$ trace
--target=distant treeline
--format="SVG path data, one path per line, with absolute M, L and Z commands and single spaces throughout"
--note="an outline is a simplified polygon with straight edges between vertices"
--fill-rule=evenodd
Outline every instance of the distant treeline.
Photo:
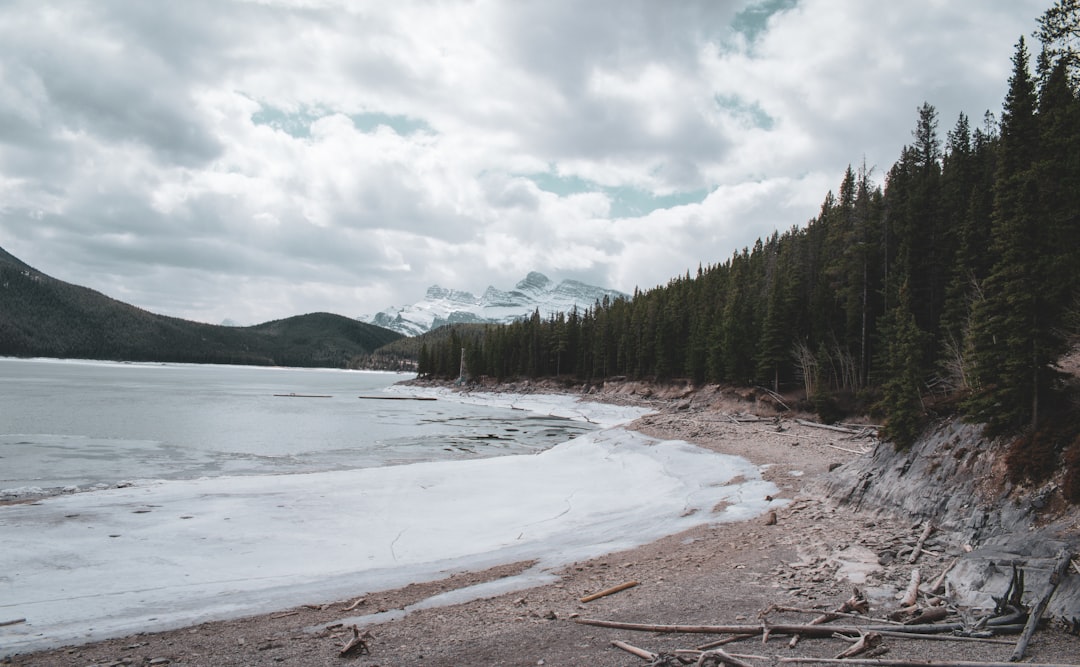
M 1077 339 L 1080 285 L 1080 101 L 1068 75 L 1076 54 L 1056 48 L 1061 39 L 1048 32 L 1043 17 L 1045 47 L 1032 75 L 1025 40 L 1018 42 L 1000 123 L 988 112 L 975 128 L 963 114 L 941 140 L 935 107 L 925 103 L 919 110 L 912 140 L 878 186 L 865 165 L 845 171 L 837 193 L 827 193 L 819 214 L 803 226 L 776 233 L 720 263 L 702 267 L 627 300 L 604 301 L 587 310 L 543 318 L 538 314 L 510 325 L 452 331 L 418 350 L 420 375 L 457 378 L 463 350 L 469 375 L 499 378 L 557 376 L 587 382 L 618 375 L 646 379 L 689 378 L 696 382 L 759 384 L 775 390 L 801 389 L 825 418 L 835 418 L 843 405 L 882 411 L 888 436 L 901 447 L 911 443 L 921 429 L 928 404 L 945 403 L 988 425 L 991 433 L 1009 432 L 1038 423 L 1056 404 L 1064 384 L 1054 364 Z
M 92 290 L 60 281 L 41 273 L 0 249 L 0 355 L 119 360 L 346 368 L 355 364 L 353 360 L 401 337 L 395 332 L 327 312 L 304 315 L 247 327 L 229 327 L 205 324 L 154 314 L 110 298 Z

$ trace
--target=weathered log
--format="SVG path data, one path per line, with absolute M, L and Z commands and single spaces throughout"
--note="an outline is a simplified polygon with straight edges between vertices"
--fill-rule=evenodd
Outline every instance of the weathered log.
M 829 637 L 835 632 L 857 635 L 866 632 L 887 632 L 901 633 L 905 636 L 951 633 L 965 630 L 963 623 L 942 623 L 938 624 L 902 625 L 829 625 L 781 624 L 768 626 L 769 631 L 775 634 L 800 634 L 816 637 Z M 754 625 L 673 625 L 633 623 L 582 618 L 576 618 L 575 622 L 581 624 L 622 630 L 667 633 L 700 634 L 731 634 L 757 636 L 763 634 L 763 627 Z M 988 622 L 986 626 L 996 632 L 1019 631 L 1023 627 L 1010 624 L 1016 621 L 1015 617 L 999 617 Z
M 0 627 L 14 625 L 24 623 L 26 622 L 26 618 L 19 618 L 11 620 L 5 621 L 0 621 Z
M 917 568 L 912 570 L 911 577 L 908 588 L 900 602 L 900 607 L 909 607 L 915 605 L 917 601 L 918 591 L 921 580 L 920 572 Z
M 639 585 L 639 581 L 629 581 L 580 598 L 580 602 L 585 603 L 626 590 Z
M 840 659 L 799 657 L 797 658 L 779 658 L 777 662 L 788 664 L 833 664 L 856 665 L 876 667 L 1014 667 L 1014 663 L 1002 662 L 957 661 L 953 660 L 945 661 L 917 660 L 863 659 L 856 658 Z M 1076 664 L 1054 663 L 1025 663 L 1025 667 L 1080 667 Z
M 1042 595 L 1031 610 L 1024 630 L 1010 659 L 1011 662 L 1017 662 L 1022 659 L 1026 651 L 1027 646 L 1039 623 L 1042 615 L 1064 576 L 1072 558 L 1071 554 L 1063 549 L 1058 555 L 1058 560 Z

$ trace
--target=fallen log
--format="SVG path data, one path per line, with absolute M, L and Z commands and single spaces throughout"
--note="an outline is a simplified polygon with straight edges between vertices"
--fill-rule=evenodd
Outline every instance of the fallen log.
M 856 665 L 876 667 L 1015 667 L 1015 663 L 1005 662 L 952 661 L 915 660 L 865 659 L 853 658 L 841 659 L 798 657 L 796 658 L 779 658 L 777 662 L 787 664 L 833 664 Z M 1063 663 L 1024 663 L 1026 667 L 1080 667 L 1080 665 Z
M 963 623 L 922 624 L 918 625 L 819 625 L 797 624 L 755 625 L 678 625 L 634 623 L 582 618 L 576 618 L 576 623 L 598 627 L 635 631 L 688 634 L 727 634 L 755 636 L 762 635 L 766 628 L 770 632 L 776 634 L 800 634 L 810 637 L 829 637 L 836 632 L 857 635 L 867 632 L 889 632 L 901 634 L 906 637 L 918 638 L 922 635 L 943 634 L 966 630 Z M 1019 632 L 1024 626 L 1012 625 L 1016 618 L 1012 616 L 990 619 L 985 626 L 995 632 Z
M 1024 630 L 1010 659 L 1011 662 L 1017 662 L 1022 659 L 1026 651 L 1027 646 L 1039 623 L 1042 615 L 1064 576 L 1072 558 L 1071 554 L 1063 549 L 1058 555 L 1058 559 L 1044 592 L 1030 612 Z

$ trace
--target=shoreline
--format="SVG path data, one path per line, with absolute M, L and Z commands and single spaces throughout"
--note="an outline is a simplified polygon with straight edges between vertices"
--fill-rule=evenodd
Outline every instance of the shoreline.
M 487 582 L 497 582 L 520 574 L 535 563 L 510 563 L 477 572 L 450 572 L 446 578 L 366 595 L 360 601 L 343 590 L 340 603 L 308 605 L 274 613 L 12 657 L 7 662 L 18 665 L 159 664 L 210 665 L 283 664 L 320 665 L 341 661 L 363 666 L 488 664 L 509 665 L 634 665 L 632 656 L 611 647 L 611 639 L 623 639 L 655 651 L 691 647 L 703 638 L 636 636 L 579 625 L 573 620 L 585 616 L 654 623 L 752 622 L 769 604 L 835 606 L 848 597 L 854 579 L 861 579 L 875 606 L 888 607 L 890 595 L 905 584 L 910 568 L 879 566 L 877 549 L 913 532 L 904 520 L 832 507 L 811 487 L 832 465 L 850 460 L 868 441 L 835 443 L 837 438 L 786 420 L 740 421 L 732 416 L 750 412 L 740 399 L 729 403 L 685 397 L 646 398 L 661 410 L 633 421 L 630 427 L 652 437 L 683 439 L 714 451 L 742 456 L 761 468 L 789 505 L 775 511 L 776 516 L 724 524 L 704 524 L 631 549 L 567 565 L 552 583 L 440 607 L 425 607 L 423 601 Z M 350 635 L 346 627 L 329 627 L 346 617 L 349 606 L 360 615 L 410 609 L 406 616 L 368 626 L 370 654 L 342 660 L 336 654 Z M 993 659 L 1008 655 L 1002 647 L 928 644 L 905 640 L 895 642 L 894 657 Z M 1045 639 L 1040 632 L 1030 654 L 1044 662 L 1065 662 L 1080 651 L 1080 643 L 1064 634 Z M 926 557 L 920 565 L 933 574 L 945 566 L 950 546 L 945 535 L 933 548 L 942 552 L 939 558 Z M 579 602 L 583 596 L 633 579 L 640 585 L 592 602 Z M 835 653 L 837 641 L 801 643 L 801 655 Z M 756 646 L 757 653 L 792 655 L 779 639 L 768 648 Z

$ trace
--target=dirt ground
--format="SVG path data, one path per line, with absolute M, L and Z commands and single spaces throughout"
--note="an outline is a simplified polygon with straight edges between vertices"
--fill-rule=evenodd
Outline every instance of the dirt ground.
M 870 435 L 854 436 L 801 425 L 789 419 L 754 421 L 747 412 L 769 413 L 768 406 L 723 402 L 713 397 L 651 396 L 644 400 L 660 412 L 638 420 L 633 427 L 653 436 L 687 440 L 717 451 L 743 456 L 761 466 L 788 505 L 774 514 L 745 522 L 707 525 L 627 551 L 568 566 L 552 584 L 455 605 L 416 610 L 396 620 L 367 626 L 367 649 L 340 658 L 339 649 L 353 634 L 340 619 L 403 608 L 443 592 L 512 575 L 532 565 L 519 563 L 356 598 L 343 591 L 341 603 L 298 607 L 273 614 L 128 637 L 10 658 L 3 662 L 15 665 L 148 665 L 197 666 L 270 665 L 378 667 L 486 665 L 611 666 L 683 664 L 676 659 L 650 661 L 612 645 L 617 639 L 663 658 L 723 638 L 714 634 L 677 634 L 608 629 L 580 623 L 590 619 L 670 625 L 761 625 L 763 612 L 773 605 L 806 610 L 802 612 L 769 612 L 764 619 L 771 624 L 810 622 L 821 609 L 834 609 L 850 597 L 856 583 L 870 601 L 869 617 L 882 618 L 895 611 L 915 567 L 927 582 L 936 577 L 965 546 L 942 534 L 931 534 L 914 566 L 907 560 L 923 526 L 896 517 L 836 508 L 815 492 L 814 480 L 873 445 Z M 899 639 L 884 637 L 882 658 L 897 660 L 1006 661 L 1012 653 L 1015 636 L 1001 643 Z M 792 649 L 787 636 L 776 635 L 763 645 L 760 636 L 724 646 L 754 665 L 775 665 L 784 657 L 834 657 L 850 645 L 845 640 L 804 638 Z M 1052 623 L 1036 635 L 1027 652 L 1030 662 L 1080 664 L 1080 639 Z M 586 603 L 584 596 L 627 582 L 638 582 L 634 587 Z M 680 657 L 691 665 L 698 655 L 681 653 Z

